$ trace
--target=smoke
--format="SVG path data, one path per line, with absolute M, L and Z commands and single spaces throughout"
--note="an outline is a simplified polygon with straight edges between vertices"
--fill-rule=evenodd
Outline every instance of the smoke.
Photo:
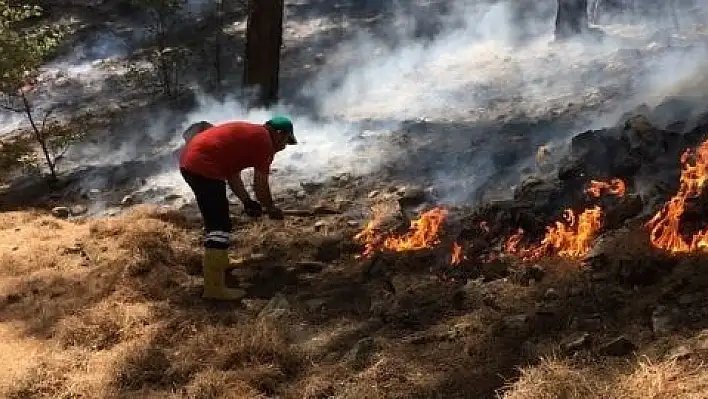
M 288 56 L 309 65 L 307 54 L 321 54 L 324 58 L 311 79 L 302 82 L 295 93 L 284 89 L 282 103 L 271 109 L 246 109 L 237 96 L 218 101 L 200 93 L 195 110 L 180 115 L 165 113 L 107 152 L 102 142 L 73 152 L 75 158 L 91 159 L 92 166 L 130 162 L 150 163 L 153 175 L 138 191 L 190 194 L 177 169 L 176 156 L 183 143 L 182 132 L 192 123 L 204 120 L 214 123 L 240 119 L 261 123 L 278 112 L 292 117 L 299 143 L 276 155 L 274 177 L 276 189 L 295 187 L 302 181 L 320 181 L 344 173 L 363 175 L 386 169 L 399 177 L 436 187 L 446 202 L 466 201 L 493 180 L 509 189 L 522 174 L 533 173 L 536 150 L 541 143 L 560 148 L 577 132 L 614 125 L 620 116 L 643 102 L 655 107 L 668 96 L 682 94 L 705 68 L 706 54 L 699 32 L 687 25 L 679 34 L 670 30 L 672 18 L 627 17 L 641 12 L 600 8 L 590 18 L 603 24 L 595 27 L 602 31 L 561 43 L 553 40 L 556 1 L 476 3 L 453 0 L 441 2 L 406 3 L 406 7 L 381 6 L 394 14 L 377 24 L 309 12 L 319 21 L 319 32 L 297 31 L 307 23 L 286 17 Z M 338 25 L 356 33 L 332 48 L 322 37 L 341 36 Z M 105 56 L 120 49 L 104 45 L 92 52 Z M 691 14 L 686 7 L 678 12 L 681 21 L 688 21 Z M 195 1 L 190 5 L 198 10 L 203 2 Z
M 236 119 L 263 121 L 274 112 L 294 113 L 296 130 L 303 144 L 276 157 L 276 168 L 286 172 L 284 180 L 319 179 L 341 172 L 364 173 L 373 172 L 394 160 L 403 163 L 410 174 L 438 187 L 447 201 L 456 202 L 466 199 L 503 169 L 531 170 L 537 145 L 542 143 L 560 147 L 574 134 L 587 129 L 614 125 L 621 115 L 643 103 L 655 106 L 697 75 L 705 67 L 705 47 L 695 47 L 691 38 L 657 34 L 671 21 L 643 18 L 641 29 L 611 25 L 599 27 L 606 32 L 561 43 L 553 41 L 554 1 L 532 3 L 520 6 L 518 2 L 473 5 L 458 0 L 436 23 L 428 24 L 429 32 L 421 32 L 420 19 L 435 17 L 421 13 L 418 20 L 408 12 L 400 15 L 384 28 L 361 32 L 326 55 L 326 65 L 298 93 L 312 102 L 317 120 L 299 116 L 290 107 L 246 112 L 236 99 L 221 103 L 203 98 L 199 108 L 188 116 L 188 123 L 204 120 L 215 122 Z M 358 134 L 375 120 L 386 126 L 380 133 L 396 137 L 406 133 L 403 123 L 424 120 L 438 127 L 452 121 L 462 121 L 471 125 L 492 124 L 488 129 L 471 129 L 466 136 L 451 133 L 445 128 L 423 130 L 406 150 L 383 144 L 386 140 L 372 142 Z M 506 122 L 529 123 L 536 119 L 548 119 L 566 113 L 575 113 L 575 123 L 569 127 L 550 127 L 545 131 L 529 128 L 537 137 L 521 145 L 520 154 L 506 158 L 497 154 L 508 150 L 510 136 L 490 140 L 489 135 L 501 135 Z M 502 165 L 494 159 L 510 159 L 510 164 Z

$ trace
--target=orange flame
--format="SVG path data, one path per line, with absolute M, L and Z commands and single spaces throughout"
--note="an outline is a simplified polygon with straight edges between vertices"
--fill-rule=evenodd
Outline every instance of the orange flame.
M 453 244 L 450 264 L 454 266 L 460 264 L 463 260 L 467 259 L 463 251 L 463 247 L 459 244 L 457 242 L 453 243 Z
M 367 225 L 363 230 L 354 237 L 356 241 L 365 243 L 365 247 L 362 257 L 370 257 L 374 252 L 384 250 L 390 250 L 398 252 L 427 249 L 439 244 L 439 235 L 442 224 L 447 215 L 447 210 L 439 207 L 436 207 L 420 215 L 420 217 L 411 221 L 408 232 L 399 236 L 392 235 L 388 236 L 382 236 L 378 230 L 381 220 L 380 214 L 375 216 Z
M 682 169 L 680 177 L 680 186 L 677 192 L 664 206 L 646 225 L 650 231 L 650 239 L 653 246 L 674 253 L 680 253 L 691 252 L 708 248 L 708 227 L 692 235 L 688 241 L 683 238 L 680 232 L 680 221 L 685 209 L 687 199 L 700 196 L 708 178 L 708 140 L 694 150 L 688 149 L 681 156 Z
M 590 185 L 585 191 L 589 196 L 596 198 L 600 197 L 603 191 L 605 191 L 610 194 L 620 197 L 624 197 L 626 190 L 626 186 L 623 180 L 614 178 L 607 182 L 591 180 Z
M 540 244 L 529 247 L 522 247 L 520 243 L 524 235 L 523 229 L 519 229 L 504 242 L 504 248 L 505 252 L 518 255 L 525 260 L 535 260 L 545 255 L 554 254 L 561 256 L 574 258 L 584 256 L 591 248 L 592 242 L 602 226 L 603 210 L 598 206 L 594 206 L 584 210 L 579 216 L 569 208 L 563 212 L 563 221 L 557 221 L 551 226 L 547 226 L 545 235 Z M 585 192 L 594 197 L 599 197 L 604 191 L 617 196 L 623 196 L 626 190 L 625 183 L 620 179 L 613 179 L 609 182 L 591 181 Z

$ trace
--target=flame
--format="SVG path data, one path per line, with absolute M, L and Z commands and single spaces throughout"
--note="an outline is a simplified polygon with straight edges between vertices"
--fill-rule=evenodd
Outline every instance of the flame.
M 450 264 L 454 266 L 460 264 L 462 261 L 467 259 L 463 251 L 463 247 L 459 244 L 457 242 L 453 243 L 453 244 Z
M 685 209 L 686 203 L 688 199 L 700 196 L 708 178 L 708 141 L 701 144 L 696 150 L 687 149 L 681 156 L 682 171 L 680 177 L 680 186 L 677 192 L 646 225 L 650 232 L 650 239 L 653 246 L 674 253 L 682 253 L 700 250 L 705 251 L 708 246 L 708 227 L 692 235 L 688 241 L 680 234 L 680 221 Z
M 626 186 L 623 180 L 616 178 L 612 178 L 609 182 L 605 182 L 601 181 L 591 180 L 590 185 L 585 191 L 589 195 L 594 198 L 599 198 L 604 190 L 605 191 L 610 194 L 620 197 L 624 197 L 626 190 Z
M 421 214 L 419 218 L 411 221 L 408 232 L 400 236 L 392 235 L 387 236 L 381 235 L 378 228 L 381 221 L 381 213 L 375 213 L 375 217 L 368 223 L 363 230 L 354 237 L 357 241 L 364 243 L 365 247 L 362 256 L 366 258 L 372 255 L 375 251 L 390 250 L 398 252 L 418 250 L 435 247 L 439 242 L 439 235 L 442 224 L 447 215 L 447 210 L 437 207 Z
M 540 244 L 529 247 L 524 247 L 520 245 L 524 235 L 523 229 L 519 229 L 504 241 L 504 252 L 517 255 L 526 260 L 535 260 L 545 255 L 555 254 L 564 257 L 576 258 L 584 256 L 591 248 L 592 242 L 602 227 L 603 212 L 600 206 L 596 205 L 586 209 L 578 216 L 572 209 L 566 209 L 563 213 L 563 220 L 554 222 L 552 226 L 547 226 L 545 235 Z M 625 183 L 620 179 L 611 179 L 610 182 L 592 181 L 586 191 L 590 196 L 599 197 L 604 191 L 616 196 L 624 196 L 626 189 Z

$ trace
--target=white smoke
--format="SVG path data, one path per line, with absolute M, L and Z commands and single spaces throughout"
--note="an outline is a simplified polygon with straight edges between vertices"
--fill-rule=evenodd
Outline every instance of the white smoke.
M 394 161 L 410 162 L 412 175 L 429 165 L 426 177 L 443 189 L 451 202 L 464 200 L 497 171 L 492 154 L 507 144 L 505 137 L 493 144 L 497 147 L 484 147 L 486 136 L 497 133 L 478 128 L 467 137 L 432 128 L 414 137 L 405 153 L 394 144 L 407 122 L 421 120 L 443 125 L 452 121 L 472 125 L 499 121 L 530 120 L 568 112 L 572 104 L 586 113 L 572 129 L 561 132 L 547 139 L 559 145 L 580 130 L 613 125 L 621 114 L 644 102 L 655 105 L 669 95 L 680 93 L 690 81 L 706 67 L 705 46 L 694 46 L 702 40 L 692 27 L 678 34 L 665 32 L 672 22 L 642 17 L 633 25 L 625 18 L 619 23 L 599 26 L 606 34 L 602 42 L 588 37 L 563 43 L 553 42 L 555 0 L 532 2 L 522 24 L 517 18 L 520 2 L 510 1 L 487 4 L 456 0 L 447 15 L 426 15 L 426 2 L 421 2 L 417 17 L 404 10 L 375 29 L 365 30 L 358 21 L 334 21 L 321 16 L 308 22 L 286 19 L 286 45 L 293 48 L 315 42 L 312 53 L 317 53 L 317 38 L 332 35 L 340 25 L 359 32 L 338 45 L 334 51 L 324 52 L 324 63 L 311 80 L 303 82 L 299 93 L 283 92 L 283 103 L 272 109 L 247 110 L 236 97 L 220 101 L 201 95 L 196 109 L 186 114 L 181 129 L 165 131 L 164 120 L 158 120 L 146 132 L 156 141 L 169 133 L 168 145 L 147 149 L 140 139 L 129 139 L 107 154 L 101 143 L 76 150 L 75 154 L 93 157 L 94 165 L 129 161 L 178 151 L 183 143 L 182 132 L 189 124 L 203 120 L 215 123 L 240 119 L 261 123 L 278 112 L 292 117 L 300 144 L 277 154 L 274 162 L 276 187 L 286 187 L 307 180 L 322 180 L 341 173 L 369 174 Z M 163 189 L 190 195 L 170 155 L 164 165 L 143 189 L 147 191 Z M 293 98 L 310 98 L 314 106 L 305 114 Z M 519 161 L 519 168 L 529 166 L 537 148 L 529 148 L 527 160 Z M 446 152 L 423 151 L 442 142 Z M 432 24 L 434 32 L 425 32 L 425 23 Z M 193 2 L 195 8 L 205 2 Z
M 517 117 L 536 118 L 566 111 L 570 104 L 579 104 L 595 113 L 584 124 L 555 138 L 561 142 L 583 129 L 611 126 L 621 114 L 644 102 L 654 105 L 676 91 L 677 87 L 705 67 L 706 56 L 704 47 L 676 51 L 648 38 L 657 30 L 646 30 L 654 21 L 648 21 L 640 28 L 606 26 L 604 40 L 588 38 L 561 43 L 553 41 L 553 14 L 546 11 L 556 3 L 538 5 L 537 20 L 526 28 L 543 34 L 518 40 L 525 35 L 518 30 L 512 1 L 483 6 L 457 0 L 451 14 L 441 18 L 442 30 L 430 41 L 411 36 L 412 29 L 410 15 L 400 15 L 383 37 L 372 32 L 362 32 L 340 45 L 335 52 L 327 55 L 327 63 L 314 79 L 304 85 L 301 94 L 314 100 L 318 120 L 294 115 L 295 129 L 303 144 L 277 156 L 276 167 L 291 172 L 288 178 L 321 178 L 341 172 L 365 173 L 377 170 L 383 163 L 400 156 L 393 147 L 362 140 L 364 150 L 352 146 L 369 121 L 388 121 L 387 128 L 396 131 L 399 123 L 410 120 L 486 122 Z M 489 154 L 496 149 L 482 147 L 463 162 L 438 162 L 452 154 L 438 154 L 439 159 L 411 159 L 411 165 L 435 164 L 434 181 L 448 193 L 448 200 L 456 201 L 468 196 L 496 171 Z M 212 122 L 240 119 L 262 122 L 274 113 L 291 111 L 285 106 L 270 110 L 247 111 L 234 99 L 222 103 L 203 98 L 199 108 L 188 116 L 188 123 L 204 120 Z M 418 143 L 423 147 L 431 140 L 447 140 L 446 136 L 430 133 Z M 530 166 L 537 148 L 528 148 L 528 159 L 518 166 Z M 467 151 L 465 141 L 460 141 L 456 150 Z

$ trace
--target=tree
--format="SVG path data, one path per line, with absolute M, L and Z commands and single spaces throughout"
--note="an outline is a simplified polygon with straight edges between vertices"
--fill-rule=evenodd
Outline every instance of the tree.
M 588 0 L 557 0 L 558 5 L 557 10 L 555 29 L 555 35 L 556 39 L 565 39 L 588 31 L 588 11 L 587 13 L 588 4 Z
M 56 167 L 57 157 L 53 156 L 47 130 L 45 130 L 49 112 L 45 113 L 41 127 L 36 121 L 33 115 L 33 108 L 27 94 L 32 90 L 38 68 L 45 59 L 57 46 L 64 32 L 56 27 L 49 27 L 21 28 L 22 23 L 34 17 L 42 16 L 42 10 L 37 6 L 24 5 L 20 6 L 11 6 L 8 0 L 0 0 L 0 62 L 0 91 L 4 100 L 1 107 L 6 110 L 24 113 L 27 117 L 35 139 L 42 149 L 52 180 L 57 180 Z
M 156 67 L 163 93 L 168 96 L 176 95 L 179 91 L 179 64 L 184 55 L 182 51 L 169 46 L 170 35 L 179 24 L 180 20 L 180 13 L 184 8 L 187 0 L 133 0 L 133 4 L 145 12 L 148 18 L 147 29 L 153 35 L 155 42 L 155 48 L 150 57 L 152 64 Z
M 245 61 L 243 81 L 244 86 L 257 88 L 258 100 L 261 105 L 267 106 L 276 102 L 278 98 L 279 72 L 280 66 L 280 51 L 282 43 L 283 17 L 284 7 L 283 0 L 256 0 L 249 2 L 249 8 L 246 39 Z

